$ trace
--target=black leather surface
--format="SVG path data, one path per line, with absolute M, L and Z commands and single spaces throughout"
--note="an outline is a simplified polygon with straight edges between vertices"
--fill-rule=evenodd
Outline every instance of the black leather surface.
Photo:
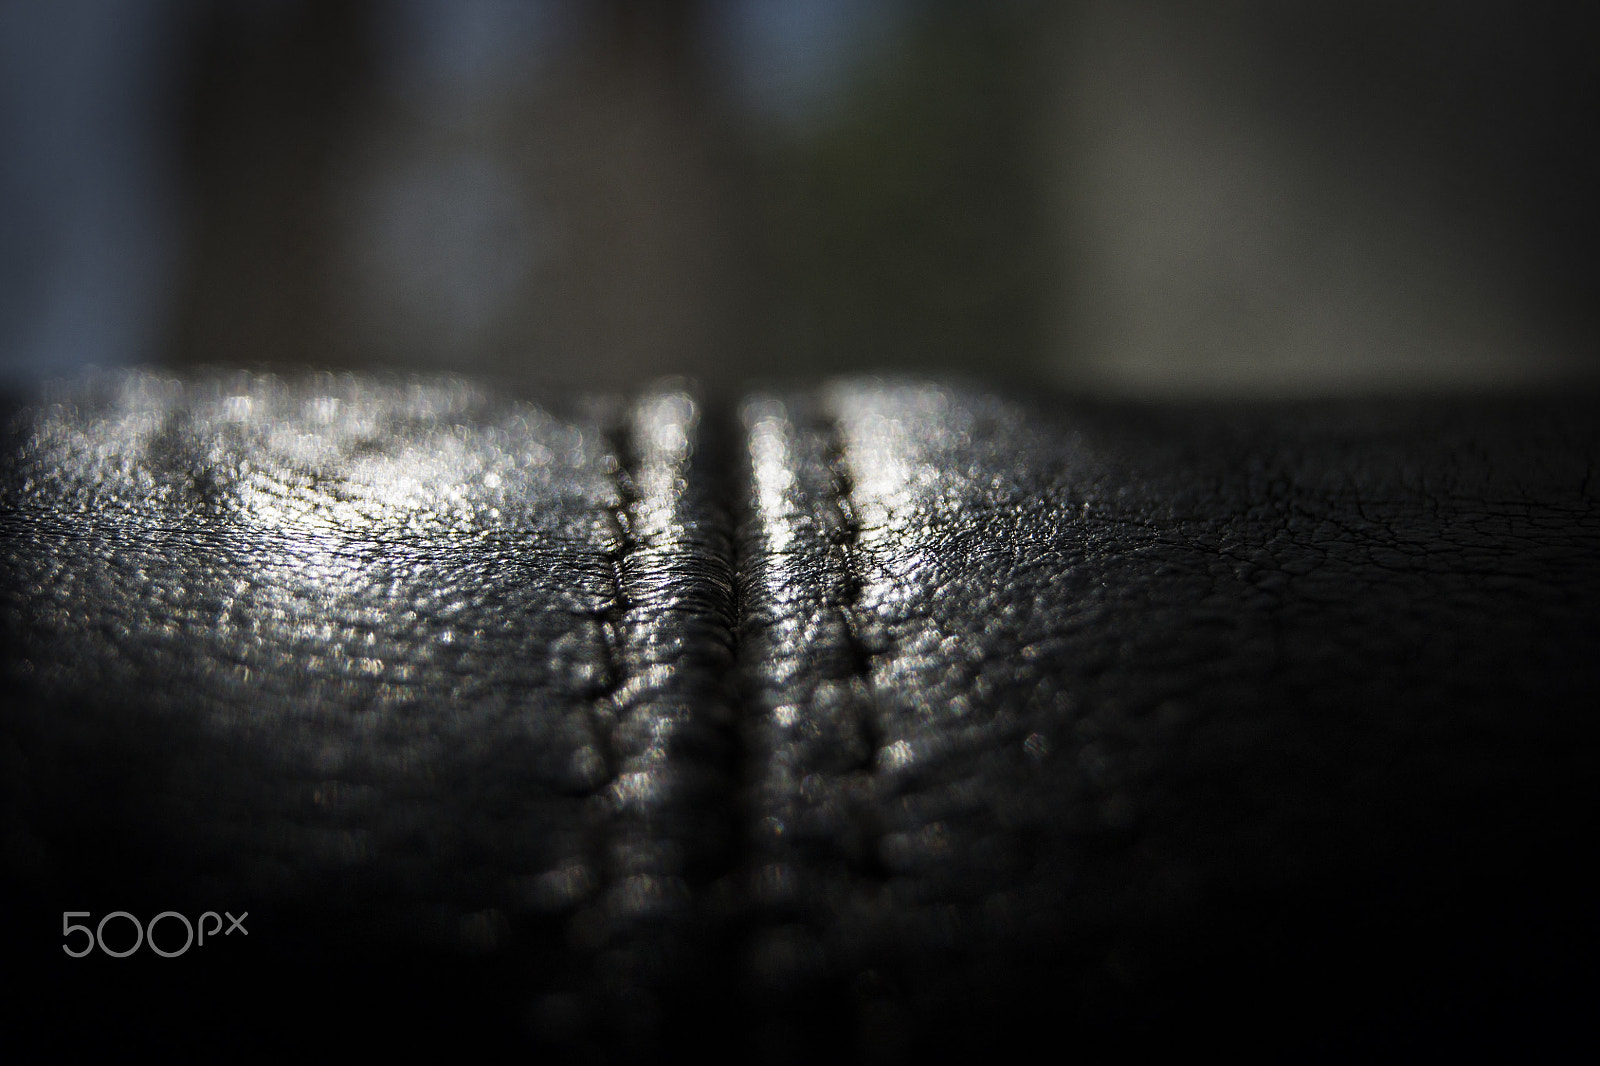
M 6 708 L 0 718 L 8 969 L 30 981 L 8 1025 L 71 1046 L 250 1056 L 438 1046 L 595 1062 L 695 1052 L 754 1062 L 816 1057 L 919 1061 L 1019 1049 L 1036 1036 L 1076 1054 L 1216 1045 L 1297 1058 L 1427 1050 L 1549 1052 L 1588 1039 L 1597 939 L 1586 851 L 1595 831 L 1600 557 L 1595 405 L 1584 401 L 1217 407 L 1100 407 L 925 384 L 850 383 L 753 396 L 723 414 L 672 385 L 633 399 L 511 402 L 462 383 L 128 375 L 64 387 L 10 417 L 0 472 L 0 611 Z M 173 959 L 63 956 L 60 911 L 198 912 L 250 910 L 249 933 Z

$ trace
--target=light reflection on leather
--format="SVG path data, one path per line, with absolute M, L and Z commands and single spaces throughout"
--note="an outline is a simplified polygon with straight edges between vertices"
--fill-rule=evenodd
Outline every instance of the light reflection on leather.
M 63 386 L 52 403 L 25 412 L 15 426 L 0 513 L 6 528 L 7 666 L 37 711 L 72 719 L 76 757 L 106 758 L 111 737 L 128 728 L 148 733 L 125 758 L 150 763 L 149 803 L 160 812 L 191 812 L 167 824 L 191 863 L 220 869 L 269 899 L 289 900 L 337 870 L 359 879 L 412 871 L 399 918 L 424 939 L 481 940 L 482 914 L 517 914 L 536 897 L 547 910 L 551 877 L 590 888 L 564 897 L 568 912 L 612 884 L 605 920 L 624 920 L 633 902 L 681 897 L 680 866 L 695 845 L 663 849 L 628 826 L 671 803 L 678 777 L 667 756 L 709 693 L 693 661 L 729 652 L 699 631 L 727 631 L 726 617 L 707 622 L 697 558 L 726 566 L 725 536 L 707 529 L 686 479 L 699 412 L 687 394 L 667 390 L 630 410 L 575 411 L 564 419 L 454 381 L 377 383 L 329 376 L 286 382 L 234 374 L 188 385 L 138 373 Z M 472 851 L 485 832 L 496 841 L 488 875 L 464 876 Z M 616 447 L 639 451 L 630 470 Z M 614 785 L 620 806 L 599 802 Z
M 1526 923 L 1485 957 L 1522 975 L 1593 909 L 1570 843 L 1588 822 L 1596 760 L 1593 604 L 1600 600 L 1595 425 L 1580 404 L 1116 409 L 922 383 L 852 382 L 751 396 L 724 420 L 683 387 L 546 405 L 500 400 L 463 383 L 129 375 L 67 386 L 11 420 L 0 465 L 1 829 L 11 883 L 46 911 L 67 893 L 117 905 L 132 885 L 167 907 L 220 892 L 265 923 L 289 911 L 341 927 L 357 946 L 510 960 L 518 1039 L 589 1050 L 648 1046 L 714 1018 L 752 1059 L 848 1045 L 867 1016 L 893 1044 L 925 1050 L 1066 1014 L 1080 1033 L 1113 1033 L 1157 996 L 1167 1020 L 1248 998 L 1301 1021 L 1386 1008 L 1423 981 L 1453 1005 L 1516 992 L 1450 960 L 1457 938 L 1491 936 L 1461 900 Z M 1369 1003 L 1325 975 L 1382 954 Z M 77 866 L 63 861 L 83 839 L 130 841 Z M 1295 1001 L 1276 965 L 1323 998 Z

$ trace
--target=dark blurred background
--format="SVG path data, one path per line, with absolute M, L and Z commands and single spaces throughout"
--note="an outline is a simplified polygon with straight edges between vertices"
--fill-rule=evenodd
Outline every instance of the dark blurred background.
M 617 387 L 676 371 L 731 389 L 749 377 L 864 370 L 950 372 L 1119 395 L 1307 395 L 1595 385 L 1597 377 L 1597 38 L 1583 4 L 1407 0 L 999 3 L 821 0 L 58 0 L 0 5 L 0 388 L 94 364 L 392 367 L 483 374 L 517 383 Z

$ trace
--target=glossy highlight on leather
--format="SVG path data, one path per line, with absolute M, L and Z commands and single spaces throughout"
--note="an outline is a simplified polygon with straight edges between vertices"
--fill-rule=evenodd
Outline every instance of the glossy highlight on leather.
M 607 999 L 587 958 L 627 953 L 627 940 L 682 911 L 687 868 L 724 848 L 721 782 L 731 584 L 726 537 L 692 474 L 697 405 L 670 389 L 631 406 L 596 402 L 562 417 L 455 382 L 374 383 L 330 376 L 293 383 L 231 375 L 189 384 L 136 374 L 69 387 L 13 420 L 4 487 L 7 734 L 26 738 L 28 760 L 9 780 L 8 808 L 27 829 L 7 864 L 23 887 L 109 898 L 248 897 L 260 913 L 312 904 L 347 936 L 389 938 L 460 951 L 500 951 L 547 926 L 573 925 L 577 949 L 546 952 L 547 994 Z M 67 819 L 86 778 L 113 778 L 106 809 Z M 74 840 L 95 842 L 80 871 L 61 871 L 54 858 L 80 849 Z M 667 759 L 694 744 L 708 753 Z
M 820 389 L 755 396 L 742 407 L 751 491 L 741 542 L 749 748 L 756 763 L 754 880 L 774 914 L 756 938 L 757 974 L 783 999 L 824 1002 L 843 974 L 856 973 L 856 1038 L 877 1049 L 977 1050 L 1063 1023 L 1089 1046 L 1163 1045 L 1177 1030 L 1295 1054 L 1341 1054 L 1410 1026 L 1436 1044 L 1496 1039 L 1532 1010 L 1484 968 L 1593 939 L 1560 838 L 1591 811 L 1597 737 L 1587 703 L 1597 668 L 1571 642 L 1595 631 L 1594 424 L 1579 410 L 1544 414 L 1532 437 L 1529 411 L 1506 407 L 1143 408 L 1028 401 L 930 383 L 839 382 Z M 1572 990 L 1554 966 L 1531 979 L 1542 1010 L 1571 1011 Z M 785 1041 L 826 1053 L 813 1016 L 788 1014 Z M 1523 890 L 1547 903 L 1551 925 L 1528 927 Z M 1472 1004 L 1478 1021 L 1441 1023 L 1438 1004 Z M 1400 1020 L 1391 1013 L 1420 987 L 1424 1005 Z
M 724 412 L 671 381 L 640 395 L 510 399 L 452 380 L 132 373 L 67 383 L 9 415 L 0 465 L 0 745 L 7 913 L 33 916 L 8 934 L 7 957 L 42 960 L 27 1014 L 46 1032 L 88 994 L 125 1030 L 175 997 L 202 1005 L 180 1048 L 202 1058 L 243 1041 L 268 1059 L 306 1048 L 422 1047 L 632 1061 L 688 1052 L 733 1060 L 922 1061 L 1028 1043 L 1070 1028 L 1080 1048 L 1165 1048 L 1177 1033 L 1282 1054 L 1339 1056 L 1386 1043 L 1511 1047 L 1576 1025 L 1594 884 L 1572 847 L 1592 821 L 1598 767 L 1596 421 L 1583 401 L 1145 407 L 1025 398 L 943 383 L 851 381 L 752 393 Z M 63 909 L 250 910 L 250 947 L 162 969 L 73 969 L 52 936 Z

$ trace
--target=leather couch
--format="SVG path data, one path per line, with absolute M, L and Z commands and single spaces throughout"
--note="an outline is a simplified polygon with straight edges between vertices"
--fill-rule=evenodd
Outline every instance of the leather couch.
M 1600 407 L 1588 397 L 1234 405 L 1112 405 L 922 381 L 850 381 L 776 388 L 719 404 L 675 382 L 631 396 L 509 398 L 458 380 L 130 373 L 60 384 L 9 409 L 0 464 L 0 827 L 5 867 L 6 1030 L 51 1051 L 270 1059 L 426 1049 L 522 1060 L 936 1061 L 1055 1047 L 1064 1058 L 1207 1049 L 1290 1060 L 1594 1051 L 1596 774 L 1600 769 Z M 184 923 L 165 914 L 249 916 L 179 953 Z

